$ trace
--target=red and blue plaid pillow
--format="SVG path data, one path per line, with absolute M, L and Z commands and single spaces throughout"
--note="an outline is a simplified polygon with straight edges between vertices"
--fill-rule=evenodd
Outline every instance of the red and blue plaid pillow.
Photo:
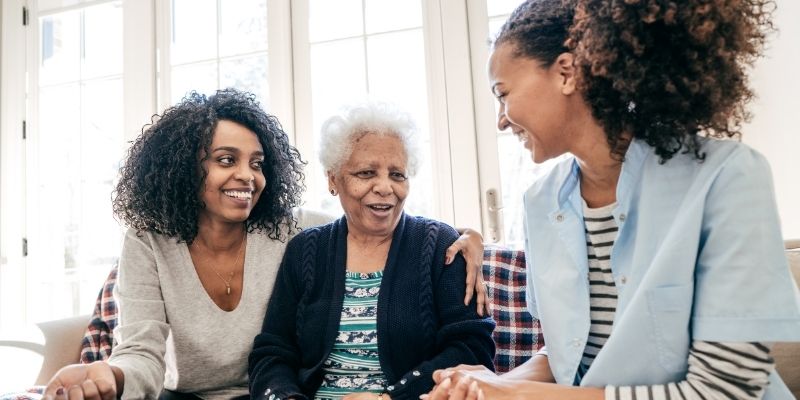
M 524 251 L 507 249 L 496 247 L 487 247 L 484 252 L 483 277 L 487 284 L 488 294 L 491 305 L 491 314 L 496 322 L 496 326 L 493 336 L 496 345 L 495 368 L 498 373 L 504 373 L 525 362 L 537 352 L 544 344 L 540 322 L 533 318 L 526 308 L 526 267 Z

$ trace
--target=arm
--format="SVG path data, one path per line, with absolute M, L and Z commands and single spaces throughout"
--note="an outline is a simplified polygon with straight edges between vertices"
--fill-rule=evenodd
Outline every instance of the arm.
M 427 392 L 433 384 L 431 376 L 435 370 L 461 364 L 480 364 L 489 368 L 493 368 L 494 344 L 490 335 L 495 325 L 488 317 L 480 318 L 474 310 L 475 298 L 467 307 L 463 303 L 463 293 L 466 276 L 466 268 L 464 258 L 457 255 L 452 265 L 444 268 L 438 267 L 441 275 L 432 277 L 434 305 L 439 322 L 437 329 L 435 343 L 436 355 L 416 366 L 392 385 L 394 390 L 389 389 L 389 394 L 393 400 L 410 399 L 417 399 L 419 395 Z M 444 251 L 440 250 L 438 261 L 441 264 Z M 435 265 L 432 271 L 437 271 Z
M 298 385 L 297 372 L 301 364 L 301 351 L 298 347 L 295 336 L 297 311 L 300 294 L 296 287 L 294 270 L 301 257 L 297 237 L 289 243 L 277 276 L 260 334 L 256 336 L 248 361 L 249 365 L 248 369 L 251 398 L 267 398 L 271 395 L 281 399 L 293 398 L 306 399 Z
M 489 305 L 488 295 L 484 281 L 482 271 L 484 247 L 482 240 L 482 235 L 477 231 L 467 228 L 460 228 L 456 230 L 460 234 L 459 238 L 446 250 L 445 264 L 450 266 L 455 258 L 456 254 L 461 253 L 465 259 L 467 267 L 466 280 L 466 291 L 464 299 L 465 306 L 470 303 L 474 293 L 477 293 L 477 311 L 479 316 L 488 315 L 489 311 L 488 309 Z

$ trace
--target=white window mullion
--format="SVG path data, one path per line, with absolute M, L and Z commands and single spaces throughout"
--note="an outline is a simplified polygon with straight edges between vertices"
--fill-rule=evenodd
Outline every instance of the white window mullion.
M 472 100 L 472 78 L 471 74 L 466 2 L 455 0 L 425 0 L 424 4 L 425 16 L 424 25 L 428 72 L 430 113 L 432 129 L 433 165 L 440 190 L 439 204 L 441 217 L 454 225 L 481 229 L 481 210 L 475 131 Z
M 469 24 L 469 34 L 472 71 L 473 101 L 478 151 L 480 186 L 480 192 L 483 206 L 481 211 L 484 229 L 484 238 L 487 242 L 504 243 L 503 206 L 500 179 L 497 139 L 493 134 L 496 130 L 496 117 L 493 113 L 493 96 L 489 89 L 488 79 L 485 67 L 488 57 L 489 22 L 487 14 L 487 0 L 472 0 L 467 3 L 467 8 Z
M 2 43 L 0 57 L 3 61 L 0 70 L 0 166 L 0 316 L 0 332 L 6 333 L 17 330 L 26 320 L 24 303 L 25 297 L 26 267 L 22 252 L 22 241 L 25 236 L 25 215 L 26 209 L 24 191 L 24 142 L 22 136 L 22 124 L 26 119 L 30 122 L 26 115 L 26 52 L 28 36 L 33 30 L 30 22 L 32 18 L 29 13 L 27 28 L 22 25 L 22 12 L 26 2 L 22 0 L 5 0 L 0 3 L 2 19 L 0 23 L 0 39 Z
M 311 57 L 309 27 L 309 0 L 296 0 L 291 2 L 292 32 L 293 83 L 294 93 L 294 114 L 293 118 L 294 126 L 294 144 L 300 151 L 304 160 L 309 162 L 304 171 L 306 176 L 305 182 L 306 188 L 304 198 L 306 204 L 314 205 L 320 204 L 323 192 L 327 192 L 324 179 L 316 175 L 318 171 L 314 166 L 318 165 L 316 154 L 315 132 L 313 131 L 312 106 Z
M 276 116 L 280 121 L 285 131 L 292 139 L 295 133 L 294 112 L 294 88 L 292 38 L 292 10 L 291 3 L 284 0 L 268 0 L 267 4 L 268 14 L 268 49 L 270 106 L 268 112 Z
M 155 1 L 123 0 L 123 45 L 125 50 L 123 54 L 123 113 L 124 137 L 126 142 L 134 140 L 140 133 L 143 125 L 150 122 L 150 117 L 157 112 L 156 63 L 156 27 L 155 10 L 156 6 Z

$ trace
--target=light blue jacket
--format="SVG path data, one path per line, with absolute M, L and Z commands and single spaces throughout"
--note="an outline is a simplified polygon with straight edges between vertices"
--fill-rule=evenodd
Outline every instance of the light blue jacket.
M 635 139 L 627 151 L 617 188 L 617 205 L 612 213 L 620 229 L 611 256 L 612 270 L 619 293 L 618 306 L 611 336 L 579 384 L 594 387 L 655 384 L 682 381 L 686 377 L 688 353 L 692 340 L 714 341 L 769 342 L 800 340 L 800 296 L 787 267 L 769 167 L 763 156 L 739 142 L 703 139 L 704 162 L 699 162 L 687 154 L 678 154 L 662 166 L 650 145 Z M 574 384 L 590 326 L 590 314 L 587 255 L 577 161 L 572 157 L 559 163 L 549 174 L 532 185 L 524 195 L 528 272 L 528 310 L 542 322 L 551 368 L 558 384 Z M 773 372 L 765 399 L 792 398 L 779 376 Z

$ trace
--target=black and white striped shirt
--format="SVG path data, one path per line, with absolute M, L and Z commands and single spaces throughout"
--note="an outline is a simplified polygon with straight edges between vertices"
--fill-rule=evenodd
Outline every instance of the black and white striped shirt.
M 607 400 L 656 399 L 761 399 L 768 383 L 768 378 L 775 365 L 769 354 L 769 348 L 762 343 L 693 341 L 688 355 L 688 370 L 685 380 L 666 384 L 616 387 L 607 386 L 604 394 Z M 615 204 L 593 210 L 584 204 L 584 218 L 586 233 L 589 268 L 591 323 L 589 335 L 578 373 L 583 376 L 612 333 L 617 304 L 617 289 L 612 272 L 611 252 L 618 233 L 618 227 L 612 213 Z

